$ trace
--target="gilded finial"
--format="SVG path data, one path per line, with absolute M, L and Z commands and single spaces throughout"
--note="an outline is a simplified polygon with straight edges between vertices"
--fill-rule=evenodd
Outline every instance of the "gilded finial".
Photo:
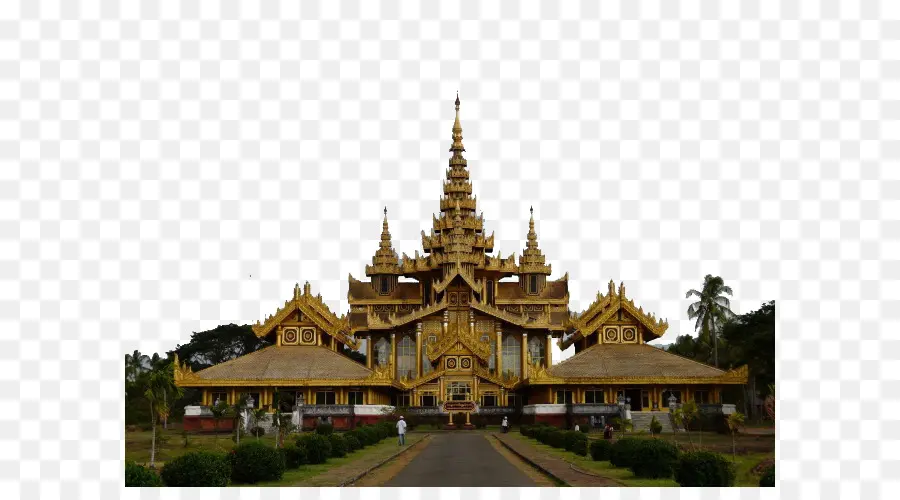
M 458 111 L 460 104 L 460 103 L 458 91 L 457 92 L 457 97 L 456 95 L 455 105 Z

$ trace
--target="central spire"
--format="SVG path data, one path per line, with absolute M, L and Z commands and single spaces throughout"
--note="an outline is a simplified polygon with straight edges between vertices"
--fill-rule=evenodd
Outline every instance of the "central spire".
M 454 152 L 454 158 L 458 155 L 461 157 L 461 152 L 466 151 L 462 143 L 462 130 L 459 116 L 460 102 L 458 92 L 455 102 L 456 115 L 454 124 L 452 130 L 452 136 L 453 142 L 449 151 Z

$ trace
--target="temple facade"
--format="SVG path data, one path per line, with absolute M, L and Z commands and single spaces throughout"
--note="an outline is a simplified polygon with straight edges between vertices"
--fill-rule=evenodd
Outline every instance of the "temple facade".
M 631 412 L 655 412 L 691 399 L 708 406 L 721 403 L 723 386 L 747 383 L 746 367 L 728 372 L 672 354 L 647 344 L 663 335 L 669 325 L 627 297 L 624 284 L 609 285 L 583 313 L 569 311 L 568 273 L 555 280 L 539 245 L 532 209 L 522 256 L 493 255 L 494 234 L 487 235 L 483 215 L 479 213 L 465 157 L 457 96 L 449 164 L 439 202 L 440 216 L 432 216 L 432 228 L 422 232 L 422 252 L 399 256 L 392 244 L 386 208 L 380 242 L 362 281 L 349 275 L 349 312 L 337 316 L 307 284 L 297 285 L 282 307 L 252 327 L 255 334 L 272 342 L 271 347 L 195 372 L 176 362 L 175 378 L 178 386 L 203 388 L 202 407 L 218 401 L 232 402 L 240 393 L 250 394 L 254 406 L 303 413 L 301 419 L 330 418 L 337 425 L 378 417 L 389 407 L 405 407 L 410 414 L 453 416 L 444 408 L 449 401 L 472 402 L 478 414 L 497 415 L 514 412 L 534 421 L 621 413 L 625 404 Z M 574 345 L 575 355 L 553 365 L 552 343 L 564 350 Z M 365 353 L 365 365 L 347 356 L 347 349 Z

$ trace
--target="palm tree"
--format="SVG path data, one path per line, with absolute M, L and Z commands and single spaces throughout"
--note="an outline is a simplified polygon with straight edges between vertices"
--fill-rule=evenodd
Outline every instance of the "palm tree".
M 730 300 L 723 295 L 732 295 L 732 289 L 725 285 L 721 277 L 705 275 L 702 291 L 692 289 L 687 292 L 686 299 L 696 295 L 699 299 L 690 305 L 687 311 L 690 320 L 696 318 L 695 330 L 701 328 L 701 340 L 708 342 L 712 339 L 713 349 L 713 363 L 718 368 L 717 337 L 717 330 L 723 321 L 736 315 L 730 309 Z
M 726 421 L 731 434 L 732 439 L 733 457 L 733 461 L 736 461 L 735 439 L 735 435 L 739 429 L 744 426 L 745 416 L 739 412 L 736 412 L 729 415 Z
M 241 393 L 238 397 L 233 405 L 229 408 L 229 412 L 231 413 L 236 431 L 236 445 L 240 445 L 240 431 L 241 427 L 244 422 L 244 412 L 247 406 L 248 396 L 246 393 Z
M 220 401 L 216 404 L 213 404 L 210 408 L 214 421 L 214 443 L 217 447 L 217 441 L 219 425 L 220 420 L 226 415 L 229 409 L 229 404 L 225 401 Z
M 259 433 L 260 423 L 266 421 L 268 418 L 268 413 L 265 408 L 261 407 L 254 410 L 252 414 L 254 424 L 254 428 L 257 440 L 259 440 Z
M 148 375 L 144 392 L 144 396 L 150 404 L 151 412 L 152 436 L 151 447 L 150 468 L 155 468 L 156 428 L 158 420 L 167 418 L 170 410 L 168 402 L 169 397 L 175 399 L 183 395 L 183 389 L 174 384 L 174 366 L 170 363 L 155 367 Z

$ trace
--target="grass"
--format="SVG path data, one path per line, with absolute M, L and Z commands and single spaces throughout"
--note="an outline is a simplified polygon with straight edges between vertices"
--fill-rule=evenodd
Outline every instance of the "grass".
M 711 432 L 691 432 L 689 441 L 688 435 L 682 431 L 678 433 L 661 433 L 658 438 L 674 442 L 684 449 L 690 449 L 692 440 L 695 447 L 732 456 L 732 439 L 730 435 Z M 735 437 L 735 448 L 738 455 L 757 453 L 774 453 L 775 447 L 775 435 L 754 435 L 740 434 Z M 649 439 L 653 437 L 648 433 L 636 433 L 626 432 L 625 437 Z M 589 439 L 602 439 L 602 433 L 593 433 L 589 435 Z M 618 432 L 614 435 L 618 439 L 622 437 L 622 433 Z
M 157 430 L 157 439 L 156 464 L 158 468 L 166 462 L 186 453 L 194 451 L 210 451 L 224 453 L 232 449 L 236 445 L 232 439 L 235 433 L 221 433 L 217 435 L 207 434 L 188 434 L 188 446 L 184 447 L 184 440 L 181 430 L 176 428 L 163 430 L 160 426 Z M 152 431 L 125 431 L 125 458 L 144 465 L 149 462 L 152 435 Z M 267 445 L 274 446 L 275 440 L 274 434 L 260 436 L 259 440 Z M 241 434 L 241 442 L 257 439 L 253 436 Z
M 511 436 L 527 443 L 544 453 L 563 459 L 582 469 L 619 482 L 626 486 L 633 487 L 656 487 L 679 486 L 673 479 L 649 479 L 637 478 L 630 470 L 616 467 L 607 461 L 597 462 L 593 461 L 590 456 L 584 457 L 559 449 L 542 444 L 535 440 L 527 438 L 518 433 L 510 432 Z M 771 441 L 772 447 L 771 451 L 741 453 L 742 448 L 739 440 L 737 447 L 738 453 L 735 458 L 736 479 L 735 486 L 745 487 L 758 486 L 760 476 L 752 473 L 752 469 L 763 460 L 774 458 L 774 437 Z M 712 433 L 708 436 L 704 433 L 703 440 L 705 450 L 721 453 L 731 462 L 731 437 Z M 662 434 L 660 439 L 667 439 L 687 445 L 687 440 L 679 435 L 667 434 Z M 650 439 L 650 435 L 643 435 L 626 433 L 626 437 L 645 437 Z M 711 448 L 722 448 L 725 443 L 727 439 L 727 451 Z M 708 441 L 713 446 L 707 447 Z M 698 443 L 695 437 L 694 444 Z

